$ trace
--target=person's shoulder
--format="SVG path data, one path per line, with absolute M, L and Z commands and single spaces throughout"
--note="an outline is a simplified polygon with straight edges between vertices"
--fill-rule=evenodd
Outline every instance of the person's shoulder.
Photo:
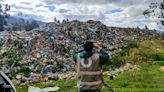
M 99 53 L 93 53 L 92 57 L 96 57 L 99 58 Z
M 94 52 L 93 55 L 99 55 L 99 53 L 98 52 Z

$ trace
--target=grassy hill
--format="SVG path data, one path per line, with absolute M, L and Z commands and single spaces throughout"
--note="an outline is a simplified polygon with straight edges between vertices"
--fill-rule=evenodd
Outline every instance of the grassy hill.
M 114 53 L 111 62 L 105 65 L 104 68 L 106 70 L 104 73 L 104 81 L 109 85 L 116 91 L 114 92 L 164 92 L 164 40 L 160 39 L 149 39 L 138 42 L 136 41 L 132 41 L 132 40 L 127 42 L 127 46 L 120 50 Z M 28 88 L 28 86 L 34 86 L 42 88 L 48 87 L 52 87 L 56 86 L 60 87 L 60 90 L 56 92 L 77 92 L 76 79 L 77 78 L 73 78 L 71 79 L 67 79 L 49 82 L 45 82 L 33 84 L 30 84 L 22 86 L 17 87 L 17 92 L 27 92 Z M 122 66 L 127 63 L 131 63 L 133 65 L 139 65 L 139 70 L 131 71 L 127 71 L 120 74 L 113 80 L 110 80 L 109 78 L 109 74 L 107 73 L 110 73 L 109 69 L 114 69 Z M 102 92 L 108 92 L 108 89 L 105 87 L 103 87 Z

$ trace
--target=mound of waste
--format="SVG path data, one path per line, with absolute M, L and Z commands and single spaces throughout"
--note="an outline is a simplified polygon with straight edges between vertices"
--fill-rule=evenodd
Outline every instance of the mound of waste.
M 124 46 L 124 42 L 129 39 L 143 39 L 149 37 L 153 37 L 157 35 L 153 30 L 134 28 L 127 28 L 109 27 L 105 25 L 99 21 L 95 21 L 91 20 L 85 22 L 81 22 L 76 20 L 72 21 L 65 21 L 61 23 L 57 22 L 48 23 L 44 25 L 30 31 L 26 31 L 0 32 L 0 60 L 1 70 L 5 72 L 10 72 L 12 79 L 15 84 L 22 84 L 32 82 L 37 82 L 51 80 L 57 80 L 63 78 L 69 78 L 75 76 L 75 72 L 76 66 L 71 57 L 72 52 L 75 50 L 82 49 L 82 44 L 87 40 L 99 41 L 103 43 L 103 47 L 108 51 L 113 51 L 121 48 Z M 11 72 L 5 70 L 13 70 Z

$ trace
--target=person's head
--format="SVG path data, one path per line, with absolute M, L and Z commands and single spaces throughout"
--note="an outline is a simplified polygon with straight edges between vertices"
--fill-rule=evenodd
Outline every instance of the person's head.
M 84 46 L 83 46 L 85 51 L 88 52 L 92 52 L 93 50 L 93 42 L 89 41 L 85 42 Z

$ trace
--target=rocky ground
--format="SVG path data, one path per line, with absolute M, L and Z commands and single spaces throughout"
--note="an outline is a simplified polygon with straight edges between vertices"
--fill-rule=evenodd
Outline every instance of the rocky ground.
M 12 76 L 11 76 L 15 84 L 19 84 L 18 85 L 30 82 L 37 82 L 49 80 L 56 80 L 60 78 L 60 79 L 67 78 L 71 77 L 75 75 L 75 66 L 76 66 L 71 57 L 73 50 L 77 50 L 82 48 L 82 44 L 87 40 L 99 41 L 103 43 L 103 46 L 108 52 L 120 49 L 124 46 L 127 46 L 123 43 L 127 40 L 134 39 L 142 39 L 156 36 L 156 33 L 154 31 L 146 29 L 132 28 L 127 28 L 109 27 L 103 24 L 99 21 L 96 21 L 90 20 L 86 22 L 81 22 L 76 20 L 74 21 L 65 21 L 61 23 L 57 22 L 48 23 L 40 27 L 27 32 L 28 31 L 6 32 L 1 32 L 0 35 L 0 51 L 1 59 L 0 57 L 1 70 L 5 72 L 8 72 L 5 70 L 12 70 Z M 20 72 L 24 68 L 30 72 L 27 75 L 23 72 L 24 73 Z M 10 58 L 14 56 L 11 55 L 16 55 L 15 58 Z M 14 54 L 11 53 L 11 50 L 13 50 Z M 7 58 L 6 55 L 10 55 Z M 19 56 L 23 56 L 20 59 Z M 12 69 L 9 67 L 13 67 Z

